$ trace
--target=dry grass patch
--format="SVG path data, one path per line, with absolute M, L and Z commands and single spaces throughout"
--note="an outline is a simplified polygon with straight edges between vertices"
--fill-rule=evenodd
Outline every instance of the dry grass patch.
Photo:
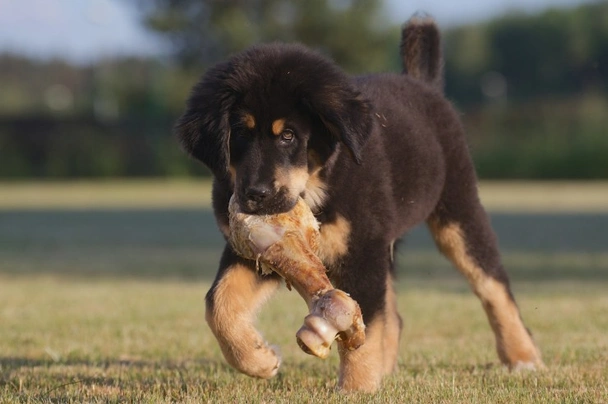
M 45 182 L 30 182 L 0 183 L 0 209 L 69 209 L 156 208 L 169 208 L 173 207 L 188 208 L 206 208 L 210 206 L 211 183 L 207 180 L 160 180 L 128 180 Z
M 608 182 L 602 181 L 591 182 L 579 181 L 575 182 L 559 181 L 544 182 L 540 181 L 483 181 L 479 187 L 482 201 L 487 208 L 494 212 L 556 213 L 563 212 L 584 212 L 591 213 L 608 212 Z
M 192 208 L 209 207 L 211 184 L 208 179 L 194 180 L 155 180 L 120 180 L 51 182 L 0 183 L 0 209 L 30 209 L 53 208 L 87 209 L 102 208 Z M 555 212 L 608 212 L 608 182 L 526 181 L 482 181 L 479 187 L 483 203 L 489 210 L 499 212 L 538 212 L 542 213 Z

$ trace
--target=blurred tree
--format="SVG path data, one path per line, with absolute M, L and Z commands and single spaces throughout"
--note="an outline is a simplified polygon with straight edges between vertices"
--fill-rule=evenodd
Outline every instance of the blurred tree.
M 71 114 L 78 113 L 82 106 L 80 102 L 82 97 L 76 96 L 87 92 L 88 88 L 87 80 L 90 74 L 91 68 L 81 68 L 73 66 L 64 61 L 58 60 L 41 61 L 14 54 L 1 54 L 0 59 L 0 109 L 0 116 L 26 113 L 31 114 L 35 113 L 58 112 L 65 114 Z M 68 103 L 63 102 L 59 109 L 53 110 L 53 104 L 54 98 L 64 96 L 64 102 L 67 90 L 67 97 L 71 97 Z M 58 88 L 62 89 L 58 91 L 52 91 Z
M 507 15 L 483 24 L 456 28 L 445 34 L 446 93 L 461 106 L 477 104 L 495 96 L 507 96 L 510 101 L 520 101 L 536 98 L 579 95 L 587 92 L 607 94 L 608 90 L 608 2 L 599 2 L 580 6 L 574 9 L 552 9 L 537 15 L 515 14 Z M 505 91 L 488 91 L 487 84 L 500 84 Z
M 175 55 L 184 67 L 204 68 L 225 58 L 232 53 L 239 51 L 254 43 L 274 41 L 299 41 L 327 53 L 348 71 L 356 72 L 386 70 L 399 59 L 396 51 L 399 38 L 398 28 L 388 23 L 382 7 L 383 2 L 379 0 L 183 0 L 136 0 L 144 11 L 145 24 L 151 29 L 170 38 L 175 46 Z
M 175 58 L 107 58 L 86 66 L 74 66 L 59 60 L 38 60 L 15 54 L 0 54 L 0 178 L 57 177 L 202 175 L 207 170 L 192 159 L 186 159 L 170 133 L 175 117 L 180 114 L 189 89 L 206 67 L 254 43 L 274 40 L 303 42 L 329 55 L 351 72 L 401 71 L 398 49 L 399 27 L 388 23 L 380 0 L 130 0 L 140 5 L 147 26 L 175 43 Z M 447 30 L 444 34 L 446 93 L 463 112 L 463 119 L 481 178 L 608 178 L 608 1 L 567 9 L 550 10 L 534 15 L 512 14 L 484 23 Z

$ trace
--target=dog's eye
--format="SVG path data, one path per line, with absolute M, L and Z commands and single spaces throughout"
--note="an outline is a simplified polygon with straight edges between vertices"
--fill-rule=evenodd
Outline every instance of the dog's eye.
M 280 137 L 282 143 L 287 144 L 292 142 L 295 136 L 294 137 L 294 133 L 292 130 L 286 129 L 281 132 Z

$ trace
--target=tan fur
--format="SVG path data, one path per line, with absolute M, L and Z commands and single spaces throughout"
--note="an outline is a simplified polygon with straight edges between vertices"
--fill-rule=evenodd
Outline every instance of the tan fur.
M 450 259 L 469 281 L 475 290 L 481 279 L 486 276 L 481 269 L 474 262 L 468 254 L 466 250 L 466 245 L 460 227 L 457 223 L 452 223 L 441 227 L 435 220 L 429 220 L 429 227 L 434 238 L 441 252 Z
M 286 120 L 282 118 L 274 121 L 273 120 L 272 127 L 272 133 L 277 136 L 281 134 L 283 132 Z
M 287 188 L 292 199 L 297 199 L 300 194 L 304 191 L 309 175 L 306 167 L 292 167 L 290 168 L 277 168 L 275 172 L 275 180 L 274 185 L 276 190 L 280 190 L 282 188 Z
M 385 297 L 385 308 L 383 312 L 377 314 L 370 323 L 366 325 L 366 343 L 355 351 L 348 351 L 339 342 L 340 365 L 339 388 L 344 391 L 353 391 L 374 392 L 380 387 L 383 376 L 394 372 L 397 366 L 399 343 L 401 332 L 401 319 L 397 312 L 397 301 L 392 278 L 389 274 L 387 281 L 387 287 Z
M 234 188 L 234 184 L 236 183 L 236 169 L 233 165 L 229 165 L 229 173 L 231 182 Z
M 256 124 L 255 119 L 250 113 L 244 113 L 242 118 L 243 122 L 248 129 L 254 129 Z
M 287 188 L 292 199 L 294 199 L 303 194 L 303 198 L 309 206 L 313 212 L 317 212 L 327 197 L 326 188 L 326 184 L 320 179 L 318 170 L 310 174 L 305 167 L 296 167 L 288 169 L 280 168 L 275 171 L 275 180 L 274 187 L 278 190 L 284 187 Z
M 314 213 L 318 212 L 325 201 L 327 197 L 327 185 L 319 176 L 320 170 L 317 170 L 310 174 L 306 182 L 305 189 L 304 197 L 303 198 L 309 206 Z
M 393 284 L 393 280 L 390 274 L 387 278 L 387 285 L 385 301 L 384 326 L 384 347 L 383 351 L 384 357 L 384 374 L 390 374 L 396 370 L 398 357 L 399 345 L 402 327 L 402 322 L 397 310 L 397 299 Z
M 456 222 L 442 226 L 434 220 L 429 220 L 429 227 L 441 252 L 448 257 L 459 270 L 468 280 L 474 292 L 480 299 L 495 334 L 498 354 L 502 362 L 512 368 L 533 365 L 543 367 L 539 352 L 522 322 L 518 309 L 504 285 L 486 274 L 467 253 L 465 240 L 460 227 Z
M 319 249 L 318 256 L 326 266 L 330 266 L 336 263 L 338 259 L 345 255 L 348 251 L 348 244 L 351 231 L 351 225 L 343 216 L 337 215 L 336 220 L 328 223 L 322 224 L 320 228 Z
M 346 392 L 350 391 L 373 392 L 379 388 L 384 374 L 384 362 L 383 357 L 384 339 L 384 326 L 383 315 L 377 315 L 371 323 L 366 324 L 366 343 L 354 351 L 347 350 L 338 342 L 338 349 L 340 357 L 340 365 L 338 386 L 341 390 Z
M 254 268 L 240 264 L 236 264 L 229 268 L 224 276 L 217 285 L 213 293 L 213 305 L 207 305 L 206 320 L 219 343 L 226 360 L 237 369 L 248 375 L 263 378 L 273 377 L 277 372 L 280 364 L 280 359 L 275 349 L 268 345 L 253 324 L 260 308 L 280 285 L 279 280 L 269 280 L 261 281 Z
M 496 337 L 497 348 L 498 354 L 502 362 L 512 368 L 527 367 L 531 365 L 542 368 L 543 364 L 540 360 L 540 353 L 531 338 L 520 317 L 519 311 L 516 305 L 509 297 L 505 289 L 504 285 L 493 279 L 487 278 L 480 287 L 479 296 L 486 296 L 482 299 L 482 303 Z

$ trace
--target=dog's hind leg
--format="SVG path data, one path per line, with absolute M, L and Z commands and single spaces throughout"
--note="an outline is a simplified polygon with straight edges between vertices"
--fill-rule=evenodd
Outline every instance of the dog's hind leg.
M 262 305 L 277 289 L 281 281 L 275 276 L 262 276 L 256 271 L 254 262 L 245 260 L 236 256 L 230 247 L 226 247 L 220 265 L 220 269 L 212 287 L 206 296 L 206 320 L 219 343 L 223 354 L 228 363 L 243 373 L 254 377 L 269 378 L 276 374 L 280 365 L 280 358 L 274 348 L 269 346 L 253 325 L 258 311 Z
M 508 277 L 500 261 L 496 237 L 490 225 L 489 219 L 479 200 L 475 181 L 469 181 L 475 177 L 472 168 L 465 167 L 466 175 L 448 177 L 443 195 L 435 211 L 427 221 L 430 230 L 440 251 L 448 258 L 468 280 L 474 292 L 480 299 L 495 335 L 498 355 L 501 361 L 511 369 L 524 368 L 539 368 L 543 366 L 540 354 L 529 332 L 525 327 L 510 289 Z

